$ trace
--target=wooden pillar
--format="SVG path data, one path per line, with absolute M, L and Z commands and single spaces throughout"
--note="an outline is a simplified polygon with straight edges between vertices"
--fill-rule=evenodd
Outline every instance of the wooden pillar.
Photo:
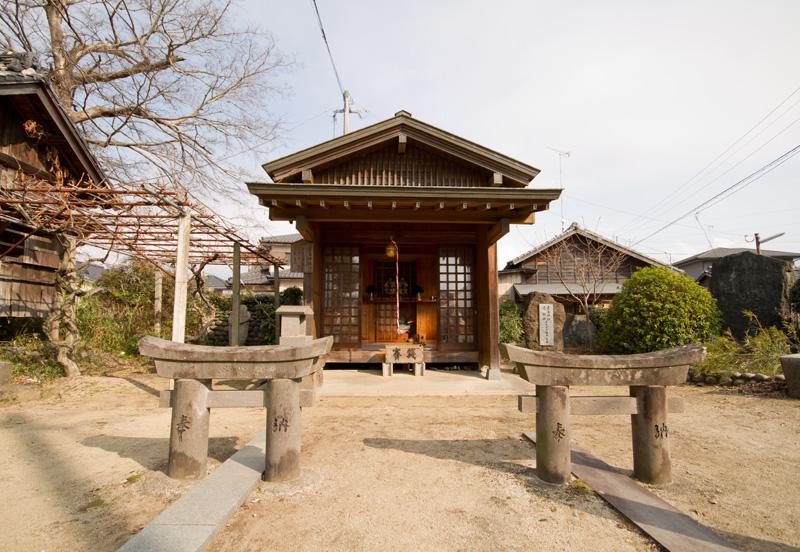
M 179 219 L 178 228 L 177 247 L 175 273 L 175 283 L 173 313 L 172 341 L 183 343 L 185 339 L 185 332 L 188 288 L 188 260 L 191 226 L 191 215 L 188 211 Z
M 312 306 L 314 310 L 314 315 L 316 331 L 315 337 L 323 337 L 323 314 L 322 310 L 323 298 L 323 263 L 321 237 L 318 228 L 314 227 L 314 234 L 316 238 L 313 244 L 312 264 L 313 268 L 312 273 L 313 281 L 312 292 Z
M 499 315 L 497 269 L 497 248 L 496 243 L 488 244 L 488 229 L 480 228 L 476 248 L 476 267 L 478 288 L 477 293 L 477 329 L 478 333 L 477 340 L 479 348 L 479 360 L 480 368 L 486 371 L 486 378 L 492 380 L 500 379 L 499 332 Z
M 546 386 L 536 385 L 537 404 L 536 421 L 536 470 L 539 478 L 549 483 L 566 484 L 570 481 L 571 466 L 569 404 L 569 388 L 565 386 Z
M 669 441 L 669 432 L 667 424 L 667 402 L 665 386 L 630 386 L 630 395 L 637 398 L 638 414 L 631 415 L 634 473 L 635 477 L 643 482 L 651 484 L 665 484 L 671 482 L 671 465 Z
M 233 263 L 231 312 L 230 323 L 230 346 L 239 346 L 240 316 L 240 284 L 241 280 L 240 267 L 240 244 L 234 241 L 233 250 Z
M 280 319 L 277 310 L 280 306 L 280 282 L 279 265 L 273 263 L 273 271 L 274 275 L 273 277 L 275 320 L 275 333 L 276 343 L 279 343 L 280 333 Z
M 210 411 L 207 407 L 208 386 L 201 381 L 190 379 L 177 379 L 172 396 L 173 398 L 169 447 L 168 476 L 175 478 L 202 478 L 206 475 L 207 467 L 208 444 Z
M 161 337 L 161 320 L 163 300 L 163 274 L 159 268 L 155 269 L 154 286 L 154 333 L 156 337 Z
M 268 381 L 266 389 L 267 414 L 266 429 L 266 458 L 265 471 L 262 477 L 263 481 L 285 481 L 295 479 L 300 475 L 301 428 L 300 393 L 300 380 L 276 379 Z

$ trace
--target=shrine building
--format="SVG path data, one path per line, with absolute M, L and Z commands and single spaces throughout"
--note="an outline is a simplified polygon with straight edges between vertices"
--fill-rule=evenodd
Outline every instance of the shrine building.
M 304 273 L 305 302 L 313 307 L 316 336 L 333 335 L 335 343 L 327 363 L 382 363 L 385 345 L 402 342 L 422 343 L 427 364 L 477 364 L 490 378 L 499 377 L 499 338 L 497 241 L 508 232 L 511 224 L 534 224 L 535 213 L 549 208 L 549 203 L 559 197 L 561 190 L 528 187 L 540 170 L 413 118 L 409 112 L 399 111 L 394 117 L 264 164 L 264 168 L 274 182 L 248 182 L 248 188 L 269 210 L 270 220 L 294 222 L 304 240 L 292 245 L 291 271 Z

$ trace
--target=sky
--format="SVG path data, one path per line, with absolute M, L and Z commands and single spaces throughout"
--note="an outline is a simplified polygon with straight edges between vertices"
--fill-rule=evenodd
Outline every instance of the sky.
M 499 265 L 559 233 L 573 221 L 665 262 L 673 262 L 713 247 L 748 247 L 756 231 L 763 237 L 786 233 L 763 247 L 800 252 L 800 154 L 718 203 L 695 214 L 694 208 L 800 144 L 800 32 L 800 1 L 577 2 L 367 1 L 316 0 L 341 80 L 365 115 L 351 119 L 352 130 L 383 120 L 403 108 L 419 119 L 541 169 L 530 187 L 564 187 L 563 201 L 556 202 L 531 225 L 516 225 L 499 243 Z M 266 180 L 260 164 L 334 137 L 331 111 L 341 107 L 341 96 L 310 0 L 248 0 L 237 5 L 241 22 L 256 24 L 271 33 L 277 46 L 294 64 L 274 77 L 288 91 L 281 96 L 265 96 L 265 108 L 285 121 L 286 130 L 266 155 L 240 155 L 235 161 Z M 288 223 L 268 222 L 262 211 L 263 232 L 275 234 L 293 231 Z M 687 213 L 687 217 L 650 237 L 660 227 Z M 256 210 L 254 198 L 244 209 Z

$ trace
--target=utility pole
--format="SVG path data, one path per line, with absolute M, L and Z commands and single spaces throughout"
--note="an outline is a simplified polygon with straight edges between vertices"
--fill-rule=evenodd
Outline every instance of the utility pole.
M 785 232 L 782 232 L 763 239 L 761 239 L 759 233 L 754 233 L 754 238 L 756 245 L 756 253 L 761 256 L 761 244 L 762 244 L 785 235 Z

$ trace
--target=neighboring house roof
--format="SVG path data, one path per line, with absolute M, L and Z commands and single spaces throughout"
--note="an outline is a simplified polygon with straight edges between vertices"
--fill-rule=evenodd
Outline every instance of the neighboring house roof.
M 219 277 L 212 274 L 204 274 L 204 284 L 206 288 L 218 290 L 223 290 L 228 289 L 228 285 L 226 281 Z
M 105 266 L 94 264 L 89 264 L 79 270 L 79 274 L 83 277 L 90 282 L 96 282 L 102 275 L 106 270 Z
M 55 128 L 47 130 L 56 130 L 65 140 L 68 147 L 59 149 L 69 156 L 68 162 L 80 169 L 77 173 L 84 172 L 97 185 L 102 185 L 105 181 L 106 177 L 90 150 L 85 140 L 60 103 L 45 76 L 38 72 L 38 64 L 33 54 L 8 53 L 0 55 L 0 86 L 4 97 L 26 96 L 30 103 L 21 107 L 20 111 L 34 109 L 31 114 L 46 113 Z M 43 124 L 47 121 L 37 121 Z
M 311 170 L 343 155 L 368 148 L 403 137 L 410 139 L 425 146 L 441 151 L 468 164 L 499 173 L 504 177 L 501 186 L 524 187 L 541 171 L 536 168 L 414 118 L 407 111 L 401 110 L 393 117 L 264 164 L 263 168 L 275 182 L 284 182 L 290 180 L 303 170 Z
M 579 295 L 586 295 L 586 290 L 580 284 L 566 283 L 547 283 L 543 284 L 514 284 L 513 288 L 520 297 L 536 292 L 544 293 L 552 295 L 568 295 L 572 294 Z M 620 292 L 622 288 L 622 284 L 617 282 L 599 282 L 592 292 L 599 295 L 610 294 L 616 294 Z
M 266 269 L 254 269 L 241 274 L 241 281 L 243 285 L 267 285 L 273 283 L 273 275 Z M 279 275 L 281 279 L 298 279 L 302 280 L 304 277 L 303 273 L 293 272 L 286 270 L 279 270 Z
M 668 265 L 615 242 L 595 233 L 583 228 L 577 223 L 573 223 L 565 232 L 556 236 L 550 240 L 531 250 L 515 258 L 508 262 L 504 270 L 519 268 L 518 265 L 523 262 L 565 240 L 575 235 L 580 235 L 614 249 L 620 251 L 649 265 L 660 266 L 669 268 L 673 268 Z
M 284 234 L 278 235 L 268 236 L 261 238 L 260 243 L 278 244 L 291 244 L 304 239 L 299 233 L 292 233 L 290 234 Z
M 718 247 L 697 254 L 674 263 L 675 266 L 680 267 L 690 264 L 696 261 L 714 260 L 731 255 L 747 252 L 755 253 L 755 249 L 747 248 L 732 248 Z M 789 261 L 800 258 L 800 252 L 792 252 L 769 250 L 761 249 L 762 255 Z

